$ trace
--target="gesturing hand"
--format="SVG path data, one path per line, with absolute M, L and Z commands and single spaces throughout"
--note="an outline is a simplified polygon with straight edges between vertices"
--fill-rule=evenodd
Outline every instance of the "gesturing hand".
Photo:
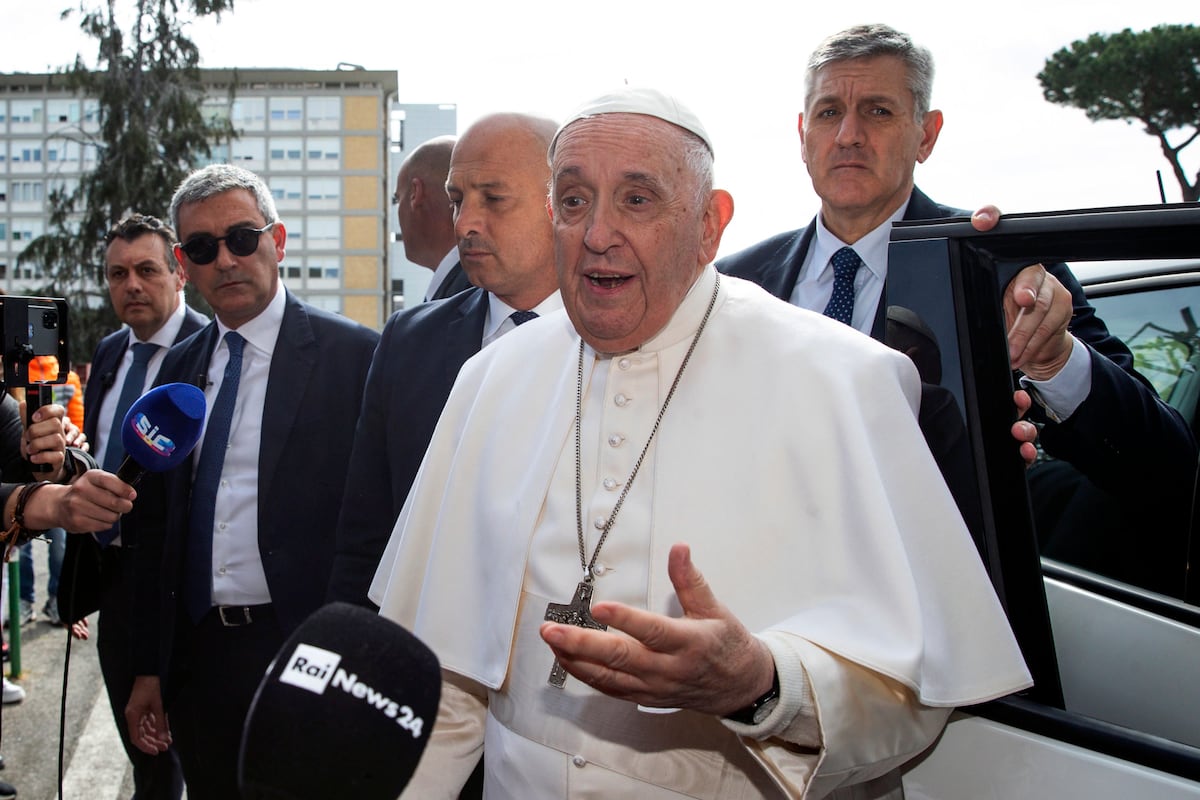
M 539 632 L 567 672 L 605 694 L 650 707 L 685 708 L 721 716 L 743 707 L 769 690 L 773 682 L 774 664 L 770 650 L 717 600 L 701 572 L 693 565 L 687 544 L 676 544 L 670 550 L 667 569 L 685 617 L 669 617 L 614 602 L 596 602 L 591 616 L 610 627 L 606 632 L 550 622 L 543 623 Z

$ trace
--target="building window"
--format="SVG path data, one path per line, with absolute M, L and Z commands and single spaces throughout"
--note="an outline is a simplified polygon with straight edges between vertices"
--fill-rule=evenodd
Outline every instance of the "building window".
M 14 100 L 11 104 L 11 120 L 15 130 L 20 129 L 27 130 L 33 128 L 40 129 L 44 112 L 42 100 Z
M 338 209 L 340 202 L 341 179 L 336 177 L 317 177 L 307 179 L 307 208 L 312 209 Z
M 272 176 L 269 180 L 269 185 L 278 209 L 301 209 L 302 187 L 302 181 L 301 177 L 279 176 Z M 289 226 L 288 234 L 292 233 Z
M 340 287 L 341 267 L 340 257 L 332 256 L 314 256 L 306 259 L 307 271 L 307 287 L 312 288 L 336 288 Z
M 309 216 L 306 221 L 306 228 L 307 238 L 306 247 L 313 249 L 335 249 L 339 247 L 341 242 L 341 218 L 336 216 L 327 217 Z
M 265 98 L 260 97 L 238 98 L 233 102 L 230 117 L 234 127 L 241 130 L 265 130 L 265 111 L 266 105 Z
M 303 166 L 302 154 L 303 154 L 302 142 L 300 138 L 275 137 L 270 140 L 268 151 L 269 167 L 273 170 L 300 170 Z
M 303 97 L 271 97 L 269 101 L 269 111 L 270 125 L 273 130 L 301 130 L 303 123 L 302 115 Z
M 16 242 L 25 243 L 41 236 L 44 231 L 44 226 L 42 220 L 14 219 L 12 223 L 11 241 Z
M 40 181 L 11 181 L 9 187 L 11 195 L 10 200 L 15 203 L 41 203 L 44 198 L 44 184 Z
M 340 164 L 340 155 L 341 141 L 335 137 L 310 137 L 307 142 L 306 154 L 307 158 L 306 165 L 309 169 L 330 170 L 337 170 Z
M 47 119 L 53 129 L 61 125 L 74 124 L 80 122 L 80 104 L 78 100 L 70 99 L 52 99 L 47 101 Z
M 231 162 L 250 170 L 254 171 L 262 168 L 265 163 L 266 145 L 265 139 L 256 137 L 235 140 L 230 144 L 231 156 Z
M 306 130 L 338 130 L 341 126 L 341 99 L 337 97 L 308 97 L 306 104 Z
M 230 116 L 229 105 L 225 99 L 209 97 L 204 99 L 201 104 L 201 114 L 204 120 L 209 123 L 229 121 Z
M 50 163 L 66 163 L 77 169 L 80 158 L 80 146 L 78 142 L 62 139 L 49 139 L 46 145 L 46 160 Z

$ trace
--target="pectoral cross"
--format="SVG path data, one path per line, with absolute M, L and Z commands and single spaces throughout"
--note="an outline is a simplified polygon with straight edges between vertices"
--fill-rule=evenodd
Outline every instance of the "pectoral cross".
M 553 622 L 598 630 L 606 630 L 607 626 L 598 622 L 591 616 L 590 609 L 593 587 L 589 581 L 581 581 L 578 585 L 572 601 L 568 604 L 549 603 L 543 619 Z M 556 658 L 547 681 L 552 685 L 560 689 L 564 686 L 567 674 Z

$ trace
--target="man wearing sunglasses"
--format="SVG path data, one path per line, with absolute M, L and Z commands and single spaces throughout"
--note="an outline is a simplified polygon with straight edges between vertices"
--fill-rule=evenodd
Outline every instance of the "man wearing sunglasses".
M 323 601 L 333 552 L 333 535 L 365 378 L 379 334 L 298 300 L 279 283 L 279 265 L 285 256 L 286 230 L 264 181 L 244 169 L 218 163 L 191 174 L 177 189 L 169 211 L 180 240 L 174 253 L 217 317 L 210 325 L 166 354 L 157 383 L 188 381 L 205 389 L 208 411 L 204 434 L 189 461 L 173 471 L 144 479 L 140 498 L 159 513 L 144 515 L 139 527 L 134 664 L 138 676 L 125 715 L 133 741 L 146 753 L 160 752 L 175 742 L 191 799 L 237 797 L 237 753 L 244 718 L 259 680 L 283 641 Z

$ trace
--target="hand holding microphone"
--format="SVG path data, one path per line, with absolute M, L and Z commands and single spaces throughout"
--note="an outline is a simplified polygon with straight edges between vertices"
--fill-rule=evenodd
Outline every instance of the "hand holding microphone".
M 204 393 L 196 387 L 185 383 L 171 383 L 152 389 L 132 404 L 122 423 L 118 445 L 117 431 L 113 431 L 110 447 L 122 446 L 127 455 L 115 475 L 101 470 L 88 470 L 66 487 L 48 486 L 33 496 L 25 515 L 30 528 L 62 527 L 71 532 L 103 531 L 112 527 L 122 515 L 130 511 L 137 492 L 133 488 L 146 472 L 162 472 L 180 464 L 196 445 L 203 427 L 205 408 Z

